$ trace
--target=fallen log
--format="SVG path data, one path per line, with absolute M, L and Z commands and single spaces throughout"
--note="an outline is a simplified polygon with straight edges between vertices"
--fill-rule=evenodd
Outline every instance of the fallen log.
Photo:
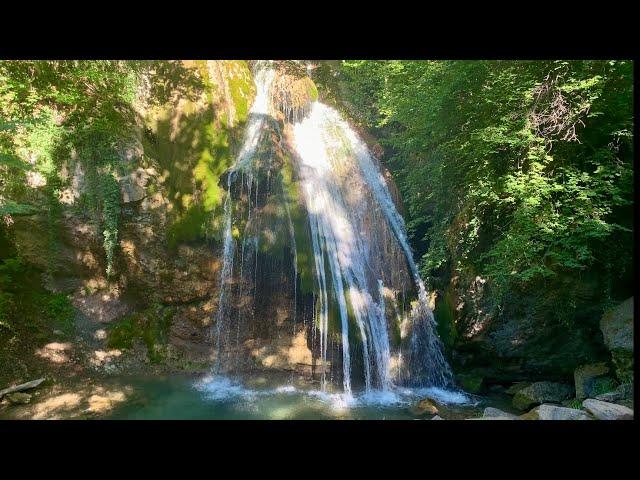
M 40 385 L 46 378 L 41 378 L 36 380 L 35 380 L 1 390 L 0 391 L 0 398 L 7 394 L 18 392 L 34 388 Z

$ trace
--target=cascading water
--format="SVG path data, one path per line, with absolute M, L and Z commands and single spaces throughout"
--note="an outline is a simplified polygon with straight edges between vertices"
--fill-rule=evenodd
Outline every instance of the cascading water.
M 255 201 L 256 207 L 258 200 L 258 179 L 254 179 L 255 167 L 254 159 L 265 134 L 267 121 L 270 117 L 270 106 L 271 86 L 274 75 L 274 70 L 261 64 L 256 70 L 256 96 L 248 115 L 248 120 L 241 149 L 236 161 L 227 174 L 227 194 L 224 204 L 224 229 L 222 259 L 223 263 L 221 274 L 219 298 L 215 321 L 216 372 L 219 372 L 223 363 L 224 350 L 222 345 L 229 335 L 231 327 L 230 322 L 231 287 L 233 282 L 233 268 L 235 252 L 235 241 L 233 237 L 233 227 L 232 183 L 239 173 L 243 176 L 240 184 L 241 192 L 246 182 L 246 196 L 248 200 L 247 219 L 242 238 L 240 265 L 239 298 L 244 294 L 242 279 L 245 272 L 245 254 L 248 243 L 251 247 L 247 231 L 251 223 L 251 218 L 253 198 L 252 191 L 255 182 Z M 236 317 L 236 347 L 239 342 L 241 319 L 241 309 L 238 309 Z M 258 238 L 253 236 L 253 247 L 257 264 Z
M 308 117 L 293 126 L 294 140 L 299 159 L 299 166 L 312 233 L 314 254 L 318 268 L 318 287 L 321 292 L 321 306 L 327 297 L 327 276 L 324 270 L 325 256 L 327 256 L 334 295 L 339 303 L 343 329 L 343 358 L 348 362 L 349 356 L 347 299 L 350 303 L 363 346 L 363 356 L 366 389 L 371 388 L 374 381 L 383 391 L 393 384 L 390 369 L 392 355 L 385 309 L 384 286 L 393 283 L 386 271 L 390 266 L 383 254 L 382 243 L 389 244 L 389 238 L 381 239 L 370 233 L 372 229 L 385 229 L 386 225 L 374 223 L 373 209 L 381 214 L 403 252 L 418 292 L 418 298 L 409 317 L 414 327 L 410 333 L 409 358 L 413 361 L 398 379 L 412 385 L 448 385 L 451 376 L 435 331 L 435 322 L 428 304 L 427 293 L 412 256 L 402 218 L 397 210 L 381 173 L 363 142 L 335 110 L 315 101 Z M 326 307 L 321 312 L 321 331 L 325 326 Z M 350 372 L 347 364 L 343 367 L 345 378 Z M 350 380 L 344 382 L 346 391 Z M 375 377 L 370 373 L 373 366 Z
M 265 331 L 273 322 L 261 307 L 259 291 L 267 280 L 285 293 L 268 290 L 267 296 L 289 295 L 291 330 L 296 337 L 298 304 L 310 304 L 314 322 L 307 323 L 303 307 L 301 332 L 305 335 L 314 359 L 320 364 L 322 390 L 326 388 L 336 372 L 348 399 L 359 384 L 367 392 L 392 390 L 395 386 L 430 387 L 451 387 L 451 372 L 444 358 L 424 285 L 412 256 L 403 220 L 396 207 L 380 169 L 364 143 L 335 110 L 319 102 L 309 102 L 297 110 L 292 110 L 289 94 L 273 91 L 288 83 L 279 79 L 275 66 L 267 61 L 255 64 L 256 96 L 250 111 L 242 145 L 237 160 L 228 173 L 224 215 L 223 257 L 219 300 L 214 329 L 218 372 L 230 345 L 236 345 L 236 372 L 239 364 L 241 340 L 254 343 L 257 330 Z M 284 167 L 275 160 L 280 157 L 289 162 L 296 177 L 297 195 L 305 218 L 292 216 L 285 185 L 273 180 Z M 301 268 L 312 272 L 314 292 L 306 294 L 298 289 Z M 265 253 L 269 243 L 283 246 L 283 262 Z M 406 292 L 415 292 L 417 299 L 406 309 Z M 237 226 L 243 223 L 240 248 L 236 248 Z M 301 221 L 308 234 L 297 241 L 296 228 L 301 229 Z M 310 255 L 298 255 L 307 242 Z M 287 275 L 282 263 L 294 261 Z M 340 349 L 336 356 L 333 345 Z M 334 372 L 334 364 L 342 367 Z M 283 334 L 276 328 L 278 338 Z

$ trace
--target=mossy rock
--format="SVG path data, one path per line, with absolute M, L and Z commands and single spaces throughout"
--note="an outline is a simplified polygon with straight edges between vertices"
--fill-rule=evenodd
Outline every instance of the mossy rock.
M 617 351 L 612 351 L 612 360 L 615 366 L 617 378 L 623 383 L 628 383 L 633 381 L 634 363 L 634 359 L 633 352 Z
M 559 403 L 571 397 L 573 393 L 573 388 L 566 384 L 551 382 L 536 382 L 527 387 L 520 390 L 515 394 L 512 403 L 514 407 L 519 410 L 526 410 L 536 405 L 549 402 L 552 403 Z
M 634 364 L 633 357 L 633 333 L 634 313 L 633 306 L 634 304 L 633 297 L 631 297 L 606 313 L 602 318 L 600 322 L 600 328 L 603 334 L 605 344 L 611 352 L 613 362 L 616 368 L 616 374 L 619 380 L 624 383 L 632 381 Z
M 595 384 L 597 379 L 609 373 L 609 368 L 604 362 L 599 363 L 583 365 L 577 368 L 574 372 L 574 377 L 576 393 L 576 398 L 580 400 L 590 397 L 593 393 Z
M 148 361 L 152 363 L 161 363 L 164 359 L 166 351 L 167 338 L 170 327 L 174 317 L 174 308 L 158 305 L 154 305 L 143 312 L 137 312 L 127 316 L 112 324 L 107 329 L 107 347 L 125 350 L 134 348 L 136 344 L 143 343 L 146 348 Z
M 505 393 L 510 395 L 514 395 L 519 391 L 531 385 L 531 382 L 517 382 L 505 390 Z

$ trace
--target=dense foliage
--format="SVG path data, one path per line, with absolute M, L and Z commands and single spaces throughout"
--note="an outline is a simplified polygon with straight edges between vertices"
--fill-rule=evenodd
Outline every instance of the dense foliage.
M 576 304 L 571 284 L 584 276 L 596 276 L 603 308 L 611 298 L 629 296 L 632 270 L 632 61 L 343 61 L 337 71 L 339 92 L 353 118 L 373 130 L 387 149 L 386 160 L 403 193 L 410 233 L 421 258 L 421 270 L 437 288 L 457 274 L 489 278 L 494 306 L 499 309 L 507 292 L 554 291 L 563 280 L 570 280 L 569 288 L 560 291 L 549 305 L 550 314 L 565 322 L 574 317 Z
M 125 144 L 136 119 L 133 107 L 139 74 L 146 65 L 138 62 L 110 61 L 0 61 L 0 167 L 2 171 L 0 194 L 3 215 L 10 214 L 31 213 L 28 191 L 25 187 L 25 175 L 31 175 L 36 184 L 41 177 L 49 199 L 47 211 L 53 232 L 62 188 L 67 184 L 70 176 L 63 173 L 65 163 L 70 157 L 78 159 L 87 174 L 88 193 L 79 204 L 100 223 L 107 260 L 107 273 L 112 274 L 114 250 L 117 244 L 119 209 L 119 191 L 117 183 L 118 148 Z M 26 199 L 19 203 L 15 198 Z

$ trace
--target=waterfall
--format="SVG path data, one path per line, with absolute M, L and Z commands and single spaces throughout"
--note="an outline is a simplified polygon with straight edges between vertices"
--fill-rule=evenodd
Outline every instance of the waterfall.
M 413 385 L 435 385 L 444 386 L 450 383 L 451 372 L 443 356 L 432 313 L 428 305 L 427 293 L 410 250 L 403 220 L 396 208 L 383 177 L 364 143 L 335 110 L 319 102 L 314 102 L 308 117 L 294 125 L 294 140 L 313 239 L 313 249 L 318 267 L 317 280 L 322 306 L 320 328 L 325 329 L 327 285 L 324 269 L 324 255 L 328 257 L 332 290 L 338 303 L 342 326 L 343 365 L 345 390 L 350 383 L 349 371 L 349 317 L 346 306 L 347 298 L 352 308 L 353 318 L 361 337 L 366 390 L 371 389 L 373 380 L 382 391 L 391 388 L 393 383 L 390 370 L 391 354 L 388 325 L 385 313 L 384 282 L 385 272 L 390 266 L 381 258 L 382 254 L 370 241 L 369 231 L 383 225 L 372 225 L 372 210 L 380 211 L 402 251 L 418 292 L 418 300 L 410 314 L 412 326 L 409 344 L 410 362 L 402 380 Z M 376 378 L 370 374 L 373 365 Z
M 293 250 L 293 268 L 294 272 L 293 287 L 294 291 L 293 306 L 293 321 L 294 327 L 293 332 L 294 336 L 295 334 L 297 315 L 297 285 L 298 269 L 297 265 L 298 261 L 297 256 L 297 250 L 295 236 L 295 232 L 291 216 L 290 206 L 288 201 L 285 201 L 285 204 L 288 222 L 291 246 Z
M 224 231 L 223 250 L 222 254 L 223 258 L 223 264 L 221 274 L 221 281 L 220 290 L 216 320 L 216 350 L 218 358 L 216 364 L 216 369 L 218 372 L 221 364 L 221 343 L 224 332 L 222 326 L 228 313 L 226 298 L 228 297 L 230 288 L 230 281 L 232 277 L 234 252 L 234 241 L 232 233 L 231 192 L 231 176 L 229 176 L 227 182 L 228 183 L 227 196 L 224 203 L 224 223 L 225 227 Z
M 409 245 L 404 222 L 395 205 L 380 169 L 364 143 L 337 111 L 319 102 L 311 102 L 293 115 L 290 105 L 282 101 L 288 95 L 273 91 L 280 88 L 275 66 L 269 62 L 257 62 L 254 68 L 256 96 L 250 110 L 239 154 L 227 175 L 227 194 L 224 204 L 222 259 L 219 299 L 213 330 L 217 355 L 216 371 L 220 371 L 230 331 L 235 326 L 236 372 L 240 362 L 241 337 L 253 341 L 250 336 L 258 329 L 263 333 L 274 323 L 259 309 L 258 287 L 269 279 L 288 300 L 280 305 L 294 305 L 287 317 L 293 320 L 292 332 L 295 337 L 299 300 L 303 319 L 302 328 L 310 341 L 313 363 L 318 359 L 321 367 L 321 386 L 324 391 L 334 378 L 334 364 L 340 364 L 343 393 L 350 399 L 353 389 L 362 384 L 366 392 L 391 390 L 397 385 L 428 387 L 446 387 L 451 385 L 451 372 L 443 356 L 427 294 Z M 296 240 L 296 227 L 302 228 L 293 217 L 284 182 L 274 182 L 271 175 L 280 173 L 282 157 L 289 162 L 296 177 L 298 203 L 306 216 L 307 237 Z M 290 252 L 293 267 L 273 272 L 274 259 L 264 252 L 270 242 L 288 246 L 281 251 Z M 299 261 L 309 261 L 301 266 L 312 273 L 313 292 L 298 290 Z M 417 295 L 417 300 L 405 309 L 405 292 Z M 285 289 L 278 275 L 291 276 L 291 269 L 294 277 L 285 282 L 292 290 Z M 237 227 L 243 223 L 240 248 L 236 249 Z M 306 311 L 313 311 L 314 321 L 307 324 Z M 305 247 L 311 253 L 299 256 L 298 249 Z M 281 211 L 281 217 L 274 219 L 274 211 Z M 237 283 L 234 299 L 231 286 Z M 234 269 L 235 255 L 240 266 Z M 282 331 L 275 327 L 278 339 Z M 242 177 L 238 189 L 236 179 Z
M 247 221 L 243 234 L 242 243 L 240 272 L 239 297 L 244 293 L 242 282 L 244 272 L 245 254 L 245 249 L 247 242 L 247 228 L 251 223 L 252 188 L 255 180 L 255 201 L 256 207 L 258 200 L 258 181 L 254 176 L 255 166 L 253 161 L 263 139 L 266 119 L 270 117 L 271 95 L 271 86 L 274 76 L 274 70 L 268 67 L 268 62 L 261 62 L 255 70 L 256 90 L 256 96 L 248 115 L 242 146 L 235 162 L 227 174 L 227 193 L 224 203 L 224 231 L 222 256 L 223 264 L 220 276 L 220 291 L 215 318 L 216 373 L 220 371 L 223 363 L 223 351 L 222 346 L 225 338 L 229 333 L 230 301 L 231 285 L 233 281 L 233 267 L 235 251 L 232 227 L 233 222 L 232 183 L 239 171 L 243 175 L 242 187 L 246 177 L 248 206 Z M 236 345 L 239 344 L 241 317 L 241 310 L 239 308 L 236 318 Z M 256 267 L 254 271 L 254 278 L 257 270 L 258 238 L 254 238 L 254 247 L 256 258 Z M 256 277 L 254 284 L 258 282 Z

